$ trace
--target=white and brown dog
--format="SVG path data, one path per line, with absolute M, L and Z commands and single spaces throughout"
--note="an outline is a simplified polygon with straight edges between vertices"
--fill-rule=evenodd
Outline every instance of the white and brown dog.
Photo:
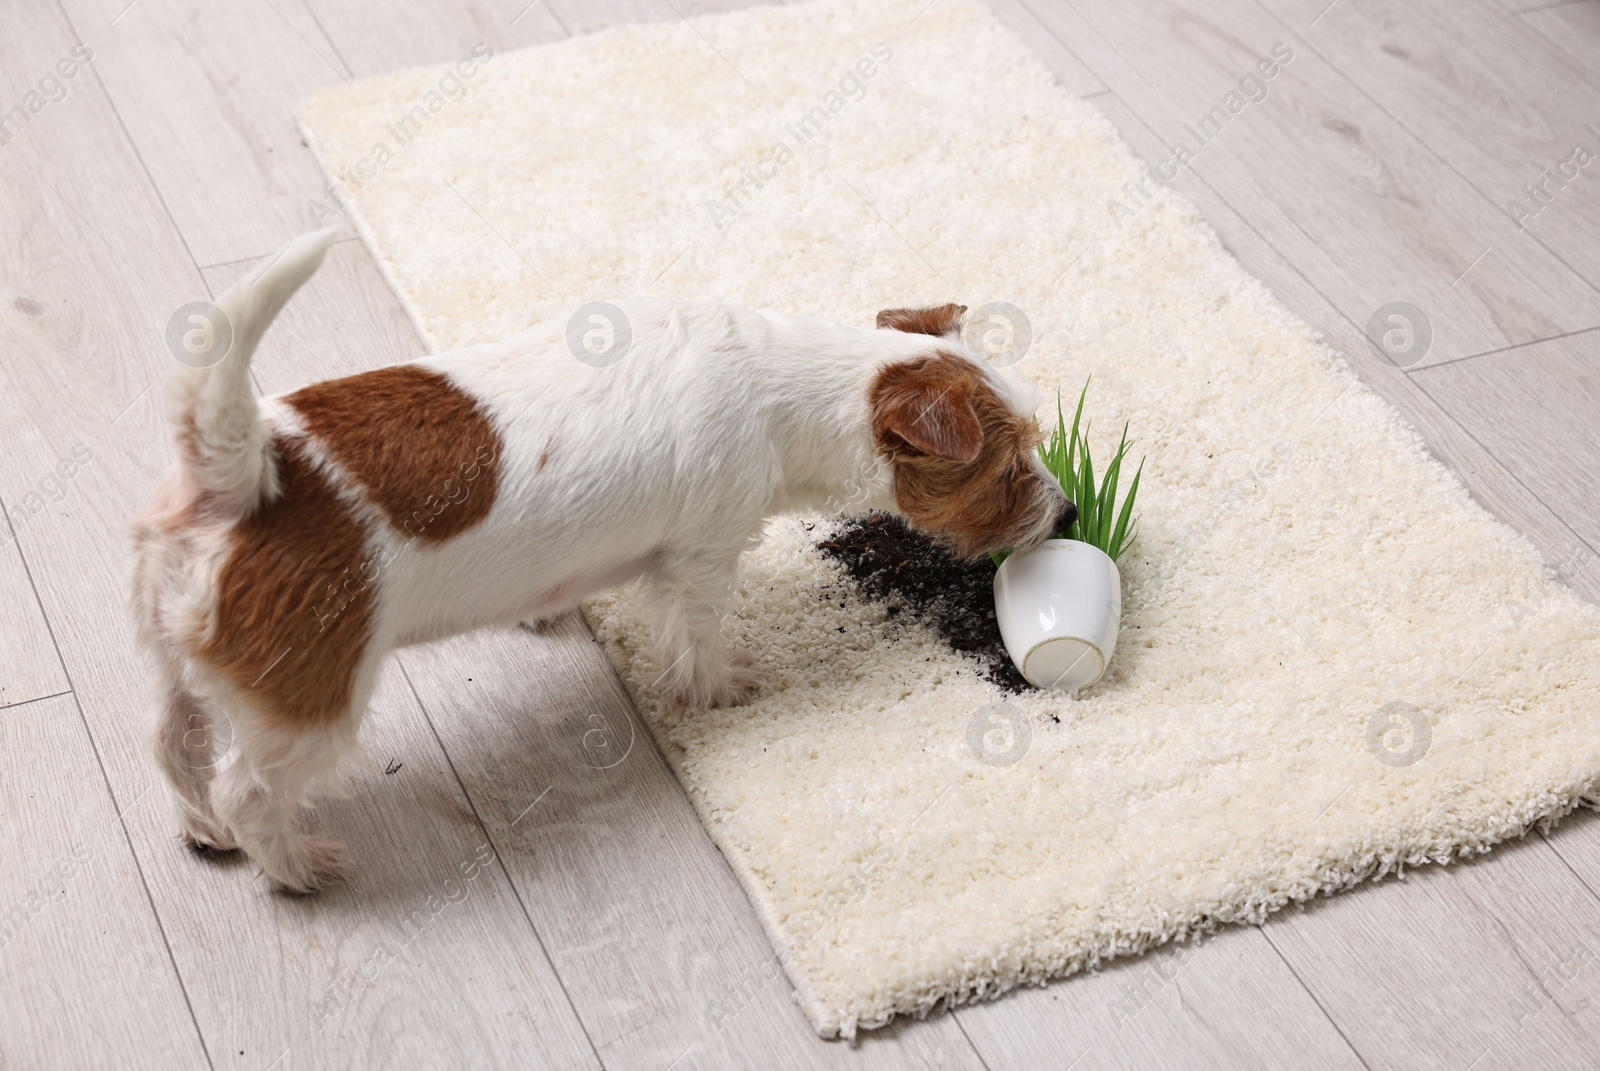
M 882 312 L 876 330 L 700 302 L 618 301 L 632 334 L 625 360 L 601 368 L 575 358 L 563 317 L 500 341 L 312 385 L 270 400 L 253 397 L 247 369 L 257 341 L 286 301 L 320 265 L 333 232 L 306 235 L 217 300 L 232 329 L 232 346 L 214 366 L 180 370 L 171 407 L 181 461 L 134 529 L 133 607 L 139 641 L 158 661 L 162 691 L 155 750 L 180 804 L 183 837 L 198 848 L 245 849 L 278 888 L 308 892 L 337 877 L 346 863 L 341 846 L 297 831 L 293 817 L 351 750 L 380 666 L 390 650 L 487 625 L 555 616 L 587 594 L 643 577 L 653 598 L 665 682 L 686 705 L 738 704 L 759 685 L 752 661 L 723 647 L 719 608 L 743 550 L 759 537 L 766 517 L 852 498 L 855 509 L 893 509 L 964 554 L 1034 546 L 1057 530 L 1071 506 L 1036 458 L 1037 429 L 1026 397 L 960 341 L 961 306 Z M 218 768 L 213 725 L 222 716 L 232 727 L 231 761 Z

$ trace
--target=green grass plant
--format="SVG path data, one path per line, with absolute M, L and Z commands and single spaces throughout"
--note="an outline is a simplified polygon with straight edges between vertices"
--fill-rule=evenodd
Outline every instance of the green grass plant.
M 1080 540 L 1098 548 L 1115 560 L 1132 544 L 1136 534 L 1137 518 L 1132 512 L 1142 473 L 1143 458 L 1118 507 L 1117 497 L 1125 460 L 1132 444 L 1127 437 L 1128 425 L 1124 425 L 1117 449 L 1098 481 L 1089 443 L 1089 427 L 1082 419 L 1089 383 L 1086 379 L 1070 427 L 1066 422 L 1058 390 L 1058 421 L 1048 440 L 1038 448 L 1043 463 L 1077 508 L 1077 520 L 1065 531 L 1055 533 L 1056 537 Z M 996 564 L 1003 560 L 1007 552 L 994 555 Z

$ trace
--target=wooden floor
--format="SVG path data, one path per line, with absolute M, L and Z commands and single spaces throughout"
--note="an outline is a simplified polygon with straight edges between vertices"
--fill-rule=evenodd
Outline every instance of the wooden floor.
M 747 902 L 581 624 L 478 635 L 403 654 L 383 677 L 353 793 L 320 809 L 316 822 L 351 843 L 361 867 L 352 883 L 313 900 L 268 896 L 244 864 L 206 864 L 181 851 L 143 741 L 147 681 L 122 614 L 126 519 L 143 504 L 167 460 L 156 385 L 170 366 L 162 337 L 171 311 L 218 289 L 311 221 L 307 206 L 324 182 L 289 120 L 295 102 L 321 85 L 464 55 L 480 40 L 501 51 L 633 20 L 668 20 L 730 4 L 723 0 L 60 0 L 8 5 L 0 41 L 0 110 L 36 92 L 48 103 L 0 148 L 0 622 L 0 1067 L 301 1068 L 317 1067 L 764 1068 L 1594 1068 L 1600 1058 L 1600 822 L 1584 814 L 1470 864 L 1421 872 L 1056 985 L 878 1032 L 855 1046 L 817 1041 L 795 1006 Z M 1163 166 L 1182 143 L 1195 159 L 1173 182 L 1195 200 L 1241 262 L 1327 337 L 1413 423 L 1483 504 L 1522 530 L 1592 599 L 1600 584 L 1600 159 L 1577 169 L 1576 145 L 1600 154 L 1600 1 L 1587 0 L 994 0 L 1070 91 L 1092 98 L 1148 162 Z M 420 353 L 418 341 L 363 249 L 347 241 L 274 329 L 256 367 L 265 391 Z M 1368 321 L 1390 302 L 1410 302 L 1427 317 L 1431 345 L 1394 362 L 1368 346 Z M 1210 141 L 1199 145 L 1195 124 L 1281 43 L 1293 56 Z M 584 764 L 579 741 L 599 717 L 633 738 L 626 761 L 601 771 Z M 49 80 L 80 41 L 93 52 L 69 80 Z

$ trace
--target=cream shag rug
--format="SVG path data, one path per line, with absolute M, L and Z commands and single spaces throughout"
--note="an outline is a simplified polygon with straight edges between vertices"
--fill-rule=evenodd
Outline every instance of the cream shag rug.
M 379 261 L 435 349 L 498 337 L 596 299 L 645 295 L 708 298 L 869 324 L 879 307 L 1004 300 L 1027 312 L 1034 340 L 1016 373 L 1073 394 L 1092 370 L 1095 424 L 1109 432 L 1127 420 L 1146 454 L 1140 539 L 1123 560 L 1125 624 L 1111 673 L 1083 696 L 1004 695 L 933 633 L 862 599 L 813 545 L 828 523 L 787 517 L 748 555 L 728 630 L 767 667 L 769 684 L 752 706 L 684 711 L 662 702 L 636 591 L 595 598 L 587 614 L 711 833 L 744 883 L 813 1023 L 830 1036 L 1041 981 L 1410 865 L 1476 852 L 1580 804 L 1600 772 L 1600 615 L 1545 570 L 1530 544 L 1478 507 L 1395 413 L 1233 259 L 1188 203 L 1166 191 L 1129 217 L 1108 207 L 1142 171 L 1107 120 L 1057 87 L 1032 55 L 973 0 L 824 3 L 624 28 L 545 47 L 367 80 L 308 101 L 301 123 Z

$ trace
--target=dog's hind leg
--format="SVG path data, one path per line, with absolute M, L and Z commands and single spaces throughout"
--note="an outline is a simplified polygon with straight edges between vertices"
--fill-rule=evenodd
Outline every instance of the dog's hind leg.
M 356 688 L 356 703 L 335 718 L 308 725 L 251 707 L 231 711 L 234 727 L 234 757 L 213 782 L 211 797 L 213 807 L 238 844 L 256 862 L 274 887 L 292 893 L 312 893 L 342 878 L 349 869 L 349 859 L 341 843 L 302 832 L 296 823 L 301 810 L 311 804 L 314 791 L 327 785 L 345 758 L 355 750 L 357 729 L 371 684 Z
M 239 844 L 275 887 L 293 893 L 312 893 L 345 876 L 349 861 L 342 844 L 300 832 L 295 822 L 300 811 L 309 802 L 312 786 L 332 773 L 343 749 L 320 732 L 301 733 L 298 739 L 267 739 L 277 733 L 257 727 L 242 731 L 237 758 L 217 776 L 212 789 L 212 804 Z
M 179 813 L 182 839 L 196 849 L 230 851 L 236 846 L 227 828 L 217 817 L 210 802 L 209 791 L 216 767 L 226 756 L 231 736 L 224 718 L 219 725 L 218 714 L 175 679 L 169 679 L 163 689 L 156 721 L 155 750 L 158 761 L 172 789 Z

